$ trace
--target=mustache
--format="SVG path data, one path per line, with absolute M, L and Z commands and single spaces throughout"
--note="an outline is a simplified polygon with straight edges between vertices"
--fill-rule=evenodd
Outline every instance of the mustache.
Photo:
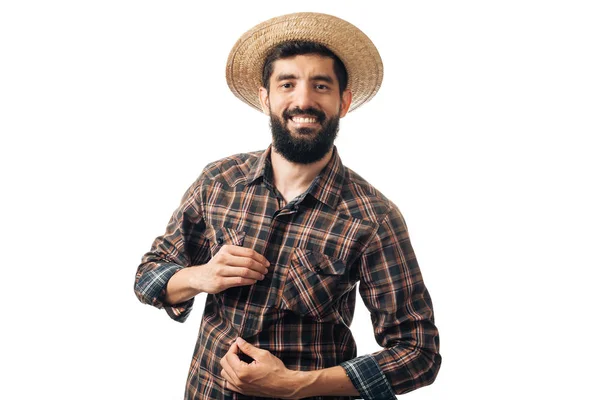
M 297 115 L 308 115 L 316 117 L 318 122 L 321 123 L 325 121 L 326 117 L 325 113 L 321 111 L 311 107 L 304 109 L 296 108 L 292 110 L 284 110 L 282 115 L 286 120 L 291 118 Z

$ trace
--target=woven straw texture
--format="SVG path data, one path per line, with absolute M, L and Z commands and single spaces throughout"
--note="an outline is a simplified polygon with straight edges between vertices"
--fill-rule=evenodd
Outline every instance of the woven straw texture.
M 258 95 L 258 91 L 262 84 L 262 71 L 265 58 L 269 51 L 280 43 L 293 40 L 311 41 L 325 45 L 342 60 L 348 72 L 348 88 L 353 92 L 353 100 L 349 111 L 352 111 L 368 101 L 376 94 L 381 85 L 383 77 L 383 66 L 381 58 L 375 46 L 365 34 L 353 25 L 339 18 L 329 15 L 317 13 L 295 13 L 274 18 L 261 23 L 244 34 L 234 46 L 229 55 L 226 68 L 226 79 L 231 90 L 237 97 L 251 106 L 261 111 Z

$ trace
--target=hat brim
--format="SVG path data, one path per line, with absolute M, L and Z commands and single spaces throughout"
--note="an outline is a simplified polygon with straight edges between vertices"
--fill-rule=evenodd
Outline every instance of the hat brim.
M 262 85 L 262 75 L 265 58 L 272 49 L 281 43 L 294 40 L 315 42 L 324 45 L 340 58 L 346 68 L 348 75 L 348 89 L 352 90 L 353 98 L 349 111 L 352 111 L 370 100 L 380 88 L 383 77 L 383 64 L 378 51 L 370 39 L 360 30 L 346 21 L 330 15 L 317 13 L 294 13 L 273 18 L 257 25 L 246 33 L 236 42 L 229 55 L 226 68 L 226 78 L 231 91 L 241 100 L 261 112 L 261 107 L 258 94 L 259 89 Z

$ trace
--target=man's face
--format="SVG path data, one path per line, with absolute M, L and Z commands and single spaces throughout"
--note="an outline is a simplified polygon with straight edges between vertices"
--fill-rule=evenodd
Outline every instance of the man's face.
M 270 91 L 262 87 L 259 93 L 264 112 L 270 115 L 274 150 L 289 161 L 304 164 L 313 163 L 323 158 L 332 148 L 339 126 L 339 119 L 347 113 L 351 99 L 350 91 L 346 91 L 340 96 L 338 81 L 334 72 L 332 58 L 316 55 L 300 55 L 294 57 L 276 60 L 273 65 L 273 72 L 270 78 Z

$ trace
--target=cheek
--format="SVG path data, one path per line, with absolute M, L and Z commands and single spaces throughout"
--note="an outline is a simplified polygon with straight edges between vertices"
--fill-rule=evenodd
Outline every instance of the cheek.
M 278 115 L 276 116 L 281 116 L 283 112 L 285 109 L 285 104 L 283 104 L 279 102 L 271 102 L 270 104 L 270 108 L 271 114 Z
M 272 109 L 281 109 L 283 105 L 284 103 L 285 105 L 285 99 L 280 96 L 274 96 L 269 98 L 269 105 L 270 103 Z

